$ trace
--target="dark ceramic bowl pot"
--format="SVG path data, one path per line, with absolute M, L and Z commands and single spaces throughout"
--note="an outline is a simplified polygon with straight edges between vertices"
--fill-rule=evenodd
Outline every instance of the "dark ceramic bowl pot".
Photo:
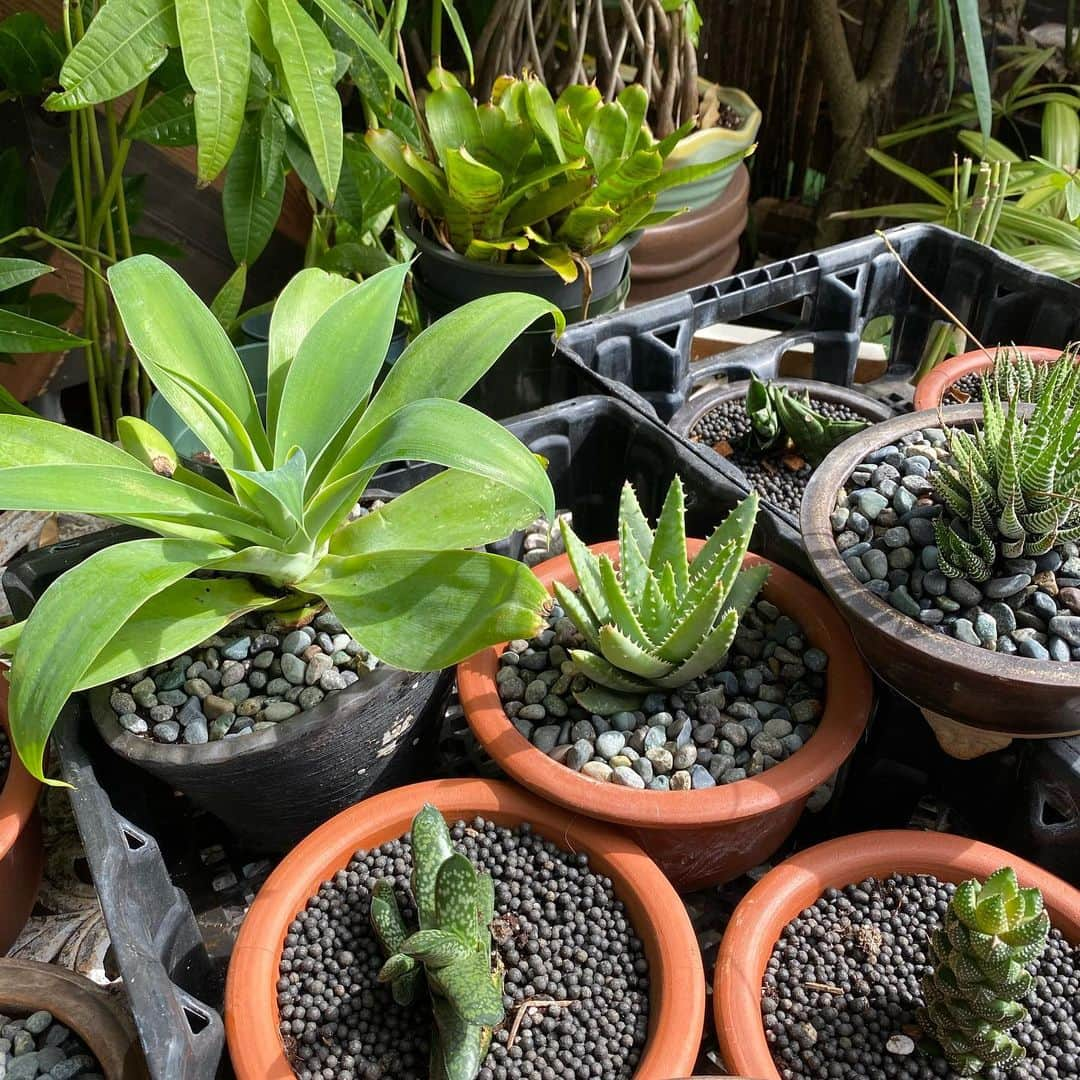
M 859 583 L 844 563 L 837 548 L 829 518 L 836 504 L 836 494 L 856 466 L 871 452 L 921 428 L 938 427 L 942 421 L 954 426 L 970 424 L 982 418 L 982 406 L 956 406 L 898 417 L 857 434 L 836 447 L 810 478 L 802 503 L 801 526 L 807 554 L 820 581 L 852 629 L 854 638 L 868 663 L 885 682 L 919 706 L 970 727 L 1010 737 L 1030 738 L 1059 737 L 1080 733 L 1080 663 L 1058 663 L 1003 655 L 960 642 L 899 612 Z

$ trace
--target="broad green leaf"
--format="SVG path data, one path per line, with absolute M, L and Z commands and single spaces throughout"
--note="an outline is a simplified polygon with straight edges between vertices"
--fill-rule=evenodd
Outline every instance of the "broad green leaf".
M 470 40 L 453 0 L 441 0 L 442 7 L 450 22 L 457 41 L 464 57 L 469 74 L 470 83 L 475 80 L 474 59 Z
M 53 272 L 54 267 L 29 259 L 9 257 L 0 257 L 0 292 Z
M 549 600 L 546 590 L 526 566 L 508 558 L 475 552 L 382 551 L 342 558 L 327 555 L 313 575 L 298 585 L 325 598 L 351 634 L 383 662 L 411 671 L 435 671 L 456 663 L 489 646 L 519 637 L 530 638 L 542 625 L 541 612 Z
M 58 327 L 0 308 L 0 353 L 37 353 L 61 351 L 88 344 L 87 339 L 72 334 Z
M 439 547 L 446 549 L 477 547 L 500 540 L 528 524 L 536 515 L 532 500 L 501 484 L 471 473 L 448 469 L 397 496 L 391 501 L 339 529 L 330 541 L 330 553 L 337 555 L 349 555 L 385 549 L 418 550 L 431 548 L 432 536 L 437 536 Z
M 434 182 L 430 176 L 421 169 L 415 155 L 410 153 L 408 145 L 397 133 L 385 129 L 371 128 L 365 134 L 366 145 L 384 166 L 398 178 L 420 206 L 441 216 L 445 207 L 445 196 L 440 186 Z
M 267 368 L 266 428 L 272 438 L 276 428 L 279 406 L 288 371 L 303 341 L 317 321 L 337 300 L 358 287 L 357 283 L 316 268 L 307 268 L 295 275 L 283 289 L 274 307 L 270 325 Z
M 281 464 L 270 470 L 227 470 L 230 481 L 238 481 L 233 485 L 274 527 L 275 534 L 285 540 L 303 525 L 303 494 L 307 471 L 306 457 L 302 449 L 294 446 Z M 267 506 L 267 499 L 272 500 L 273 505 Z
M 117 419 L 117 434 L 120 444 L 127 453 L 146 468 L 159 475 L 171 477 L 180 461 L 173 446 L 163 434 L 147 422 L 136 417 L 127 416 Z M 217 488 L 219 494 L 221 489 Z
M 617 102 L 623 108 L 626 118 L 626 132 L 622 149 L 623 156 L 629 155 L 634 149 L 646 118 L 649 102 L 648 93 L 640 83 L 632 83 L 618 95 Z
M 546 159 L 561 162 L 566 162 L 566 155 L 563 149 L 554 102 L 546 86 L 537 78 L 528 78 L 525 85 L 524 99 L 526 110 L 542 148 Z
M 351 38 L 358 48 L 369 58 L 380 67 L 396 86 L 404 92 L 405 86 L 403 75 L 398 63 L 374 30 L 358 11 L 351 7 L 346 0 L 314 0 L 314 2 L 332 22 Z
M 591 177 L 586 176 L 547 188 L 533 195 L 524 197 L 514 205 L 505 222 L 505 228 L 511 230 L 544 221 L 563 211 L 579 200 L 590 189 L 592 182 Z
M 194 93 L 189 86 L 181 85 L 158 95 L 141 111 L 128 132 L 129 137 L 157 145 L 172 146 L 184 146 L 193 145 L 197 139 L 195 122 Z
M 274 462 L 280 465 L 288 448 L 300 445 L 313 467 L 336 433 L 366 402 L 389 347 L 408 264 L 398 264 L 369 278 L 337 300 L 317 321 L 301 343 L 285 379 L 274 431 Z
M 242 0 L 175 0 L 177 24 L 186 74 L 195 93 L 194 110 L 198 140 L 197 176 L 204 185 L 211 182 L 228 162 L 239 137 L 243 123 L 250 69 L 250 47 Z
M 249 612 L 264 608 L 280 601 L 280 597 L 255 589 L 247 578 L 234 576 L 207 578 L 185 578 L 168 586 L 140 606 L 103 648 L 83 674 L 77 690 L 103 685 L 159 662 L 181 655 Z
M 603 179 L 611 167 L 623 159 L 622 149 L 627 138 L 627 116 L 625 110 L 616 101 L 604 105 L 595 110 L 585 134 L 585 147 L 598 178 Z
M 544 264 L 554 271 L 565 283 L 570 283 L 576 280 L 578 275 L 578 265 L 567 246 L 561 243 L 549 243 L 527 225 L 524 231 L 530 242 L 530 251 Z
M 99 551 L 63 574 L 39 599 L 26 622 L 10 672 L 9 720 L 13 744 L 27 770 L 43 781 L 43 759 L 46 742 L 59 713 L 72 691 L 83 682 L 83 673 L 128 620 L 150 597 L 226 553 L 220 548 L 191 541 L 154 538 L 121 544 Z
M 446 151 L 444 163 L 450 197 L 462 206 L 474 222 L 480 223 L 490 215 L 503 196 L 503 177 L 495 170 L 481 163 L 461 147 Z
M 471 861 L 456 851 L 444 861 L 438 870 L 435 893 L 437 917 L 440 927 L 455 934 L 462 944 L 472 946 L 475 942 L 477 922 L 477 872 Z
M 41 418 L 35 415 L 32 419 L 9 417 L 0 417 L 0 470 L 13 466 L 58 465 L 83 464 L 134 468 L 132 458 L 123 450 L 106 441 L 72 427 L 58 424 L 46 428 L 42 426 Z
M 272 37 L 268 7 L 268 0 L 244 0 L 245 17 L 249 33 L 264 61 L 268 64 L 274 64 L 277 60 L 277 54 Z
M 259 129 L 259 194 L 265 198 L 277 182 L 277 177 L 284 172 L 283 163 L 286 140 L 286 129 L 284 121 L 275 102 L 271 99 L 262 111 Z
M 1043 156 L 1055 165 L 1066 170 L 1071 175 L 1076 169 L 1080 155 L 1080 118 L 1075 107 L 1071 108 L 1058 102 L 1052 102 L 1044 106 L 1041 130 Z
M 250 264 L 257 260 L 271 238 L 281 210 L 285 187 L 285 175 L 280 166 L 270 178 L 270 184 L 264 195 L 262 188 L 262 176 L 260 164 L 260 141 L 258 133 L 252 129 L 245 129 L 230 159 L 222 197 L 222 207 L 229 250 L 236 262 Z
M 333 51 L 319 27 L 296 0 L 269 0 L 270 24 L 285 81 L 287 95 L 318 171 L 329 205 L 333 205 L 342 164 L 343 142 L 341 103 L 334 81 L 336 63 Z
M 241 262 L 219 290 L 211 304 L 210 309 L 224 329 L 229 330 L 237 320 L 246 288 L 247 265 Z
M 396 265 L 396 260 L 377 243 L 367 243 L 349 242 L 335 245 L 327 250 L 317 261 L 318 268 L 337 274 L 345 275 L 358 274 L 362 277 L 369 277 Z
M 39 96 L 44 86 L 53 82 L 63 60 L 57 38 L 38 13 L 18 10 L 0 23 L 0 87 L 15 95 Z
M 31 409 L 21 403 L 4 387 L 0 384 L 0 415 L 13 415 L 38 419 L 38 415 Z
M 114 99 L 133 89 L 156 69 L 166 57 L 169 48 L 179 44 L 173 0 L 127 0 L 103 5 L 95 14 L 84 36 L 66 57 L 60 73 L 62 91 L 51 94 L 45 101 L 45 108 L 55 111 L 65 111 Z
M 447 155 L 451 150 L 464 149 L 473 154 L 482 142 L 482 134 L 476 104 L 472 97 L 457 80 L 447 76 L 440 68 L 434 68 L 428 76 L 432 89 L 425 102 L 424 115 L 440 161 L 445 164 Z
M 157 388 L 222 466 L 243 468 L 248 464 L 241 449 L 224 432 L 223 419 L 206 403 L 211 391 L 236 415 L 258 451 L 269 454 L 254 394 L 235 350 L 220 324 L 175 271 L 152 256 L 137 256 L 110 267 L 108 275 L 114 298 L 132 345 Z M 201 389 L 201 396 L 194 395 L 185 383 L 185 377 Z

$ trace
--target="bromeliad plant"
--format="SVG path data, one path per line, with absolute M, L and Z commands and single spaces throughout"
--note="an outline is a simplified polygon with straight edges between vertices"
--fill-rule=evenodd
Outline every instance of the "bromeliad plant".
M 435 807 L 427 803 L 413 820 L 411 834 L 412 866 L 411 889 L 418 913 L 419 929 L 410 933 L 398 905 L 393 882 L 384 878 L 374 885 L 370 920 L 388 958 L 377 976 L 380 982 L 390 983 L 395 1002 L 409 1006 L 418 994 L 421 973 L 425 976 L 436 1027 L 431 1049 L 429 1073 L 432 1080 L 473 1080 L 490 1046 L 492 1028 L 503 1020 L 503 970 L 497 955 L 493 964 L 490 926 L 494 915 L 494 886 L 490 874 L 479 873 L 467 857 L 454 850 L 445 820 Z
M 1024 1049 L 1007 1031 L 1027 1018 L 1027 1009 L 1018 1002 L 1029 992 L 1033 979 L 1026 966 L 1039 958 L 1045 949 L 1050 923 L 1038 888 L 1020 889 L 1014 869 L 1005 866 L 989 876 L 983 885 L 972 879 L 958 886 L 941 926 L 932 933 L 929 948 L 931 970 L 921 979 L 925 1006 L 919 1020 L 953 1068 L 961 1076 L 974 1076 L 990 1065 L 1004 1070 L 1025 1056 Z
M 568 556 L 581 587 L 577 593 L 557 582 L 554 586 L 557 599 L 588 644 L 569 653 L 578 670 L 605 691 L 587 689 L 576 695 L 579 703 L 595 712 L 637 707 L 635 696 L 655 688 L 675 689 L 706 673 L 724 659 L 732 643 L 740 618 L 769 576 L 767 565 L 742 568 L 756 518 L 758 499 L 754 492 L 734 508 L 691 562 L 687 557 L 682 483 L 677 475 L 672 481 L 654 532 L 649 526 L 632 487 L 626 483 L 621 494 L 619 520 L 619 567 L 607 555 L 594 556 L 565 521 L 560 522 Z
M 754 448 L 763 451 L 786 447 L 789 442 L 814 466 L 818 465 L 836 445 L 868 426 L 866 421 L 832 419 L 814 409 L 807 393 L 803 398 L 775 382 L 764 382 L 752 374 L 746 398 L 746 410 L 751 423 L 750 441 Z
M 397 175 L 443 245 L 468 258 L 487 262 L 542 261 L 568 282 L 574 281 L 585 258 L 614 246 L 632 231 L 665 221 L 672 213 L 652 213 L 657 194 L 665 189 L 702 178 L 746 156 L 743 150 L 719 162 L 664 171 L 664 162 L 680 139 L 694 127 L 692 121 L 661 141 L 654 139 L 645 122 L 649 96 L 639 84 L 628 87 L 614 101 L 605 103 L 597 87 L 572 85 L 555 100 L 542 82 L 532 76 L 498 79 L 489 104 L 479 105 L 452 75 L 437 66 L 428 74 L 431 87 L 422 116 L 429 146 L 425 156 L 394 132 L 379 128 L 367 132 L 368 145 L 385 166 Z
M 383 661 L 408 670 L 439 670 L 488 645 L 537 631 L 547 595 L 523 564 L 470 549 L 502 537 L 543 513 L 554 515 L 553 491 L 542 466 L 503 426 L 457 401 L 521 332 L 541 316 L 563 317 L 545 301 L 519 293 L 477 300 L 429 327 L 409 345 L 373 397 L 371 391 L 390 340 L 407 266 L 394 266 L 358 284 L 316 269 L 303 270 L 285 287 L 274 309 L 268 344 L 266 418 L 261 418 L 245 371 L 221 325 L 174 271 L 152 256 L 139 256 L 113 266 L 108 277 L 130 341 L 159 391 L 223 468 L 231 490 L 225 490 L 184 468 L 162 434 L 138 419 L 120 421 L 120 447 L 43 419 L 0 415 L 0 507 L 94 513 L 157 534 L 104 549 L 68 571 L 46 591 L 26 621 L 0 631 L 0 653 L 13 653 L 9 715 L 14 745 L 30 771 L 40 778 L 47 735 L 70 692 L 106 683 L 184 652 L 247 612 L 274 608 L 278 621 L 302 621 L 328 603 L 353 637 Z M 404 458 L 435 463 L 447 469 L 358 520 L 348 518 L 378 467 Z
M 1042 555 L 1057 544 L 1080 538 L 1080 409 L 1070 408 L 1080 388 L 1080 367 L 1070 362 L 1052 364 L 1029 418 L 1019 416 L 1019 397 L 1003 403 L 984 376 L 982 383 L 983 422 L 974 435 L 960 429 L 948 430 L 948 446 L 953 460 L 938 463 L 931 478 L 935 494 L 948 511 L 934 521 L 940 569 L 948 578 L 967 576 L 977 583 L 991 578 L 998 554 L 1008 558 Z

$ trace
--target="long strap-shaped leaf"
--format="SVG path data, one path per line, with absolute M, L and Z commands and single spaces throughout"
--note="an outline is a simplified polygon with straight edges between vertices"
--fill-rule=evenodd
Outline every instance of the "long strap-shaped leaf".
M 45 743 L 59 713 L 71 692 L 83 682 L 83 673 L 127 621 L 154 594 L 228 553 L 225 549 L 191 541 L 155 538 L 116 545 L 96 553 L 64 574 L 42 596 L 27 619 L 12 666 L 9 718 L 14 746 L 28 771 L 42 781 Z
M 401 69 L 393 56 L 367 21 L 344 0 L 313 0 L 316 4 L 331 21 L 350 37 L 360 50 L 387 74 L 396 87 L 405 91 L 405 82 Z
M 0 415 L 0 469 L 16 466 L 87 464 L 135 469 L 139 467 L 134 459 L 124 450 L 104 440 L 64 425 L 47 423 L 40 416 Z
M 21 354 L 38 352 L 65 351 L 88 343 L 86 339 L 42 321 L 12 311 L 0 310 L 0 352 Z

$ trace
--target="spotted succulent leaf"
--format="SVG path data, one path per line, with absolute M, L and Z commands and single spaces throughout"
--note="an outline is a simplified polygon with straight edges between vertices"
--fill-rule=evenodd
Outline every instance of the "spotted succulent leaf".
M 491 935 L 491 927 L 495 914 L 495 889 L 492 875 L 486 872 L 478 873 L 477 885 L 477 951 L 489 956 L 492 946 Z
M 476 943 L 476 934 L 478 899 L 477 871 L 467 857 L 455 852 L 443 861 L 437 872 L 435 895 L 438 925 L 440 929 L 457 935 L 464 945 L 473 948 Z
M 393 982 L 415 971 L 418 965 L 415 958 L 400 951 L 391 955 L 382 966 L 377 975 L 378 981 L 384 983 Z
M 490 1039 L 490 1030 L 462 1019 L 444 998 L 436 996 L 432 998 L 432 1009 L 439 1037 L 432 1042 L 429 1070 L 430 1080 L 473 1080 L 482 1065 Z
M 370 912 L 370 920 L 384 950 L 389 954 L 396 953 L 408 934 L 407 927 L 399 909 L 393 885 L 388 879 L 381 879 L 376 884 L 373 890 Z
M 412 824 L 411 839 L 414 866 L 411 880 L 413 896 L 416 902 L 421 929 L 437 928 L 436 892 L 437 876 L 440 866 L 454 851 L 445 821 L 441 813 L 431 804 L 426 804 L 415 817 Z
M 501 991 L 495 984 L 492 975 L 490 958 L 474 953 L 434 972 L 428 972 L 429 982 L 439 994 L 446 998 L 458 1016 L 470 1023 L 489 1026 L 499 1023 L 503 1019 L 504 1011 Z
M 469 951 L 468 947 L 456 933 L 446 929 L 422 930 L 409 936 L 402 944 L 402 953 L 432 969 L 438 969 L 464 957 Z

